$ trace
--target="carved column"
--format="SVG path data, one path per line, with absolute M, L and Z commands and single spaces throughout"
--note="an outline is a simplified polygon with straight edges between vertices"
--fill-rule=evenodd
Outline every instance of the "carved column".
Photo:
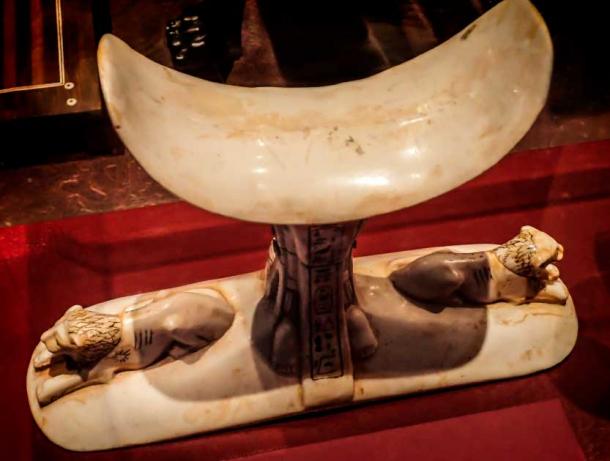
M 356 303 L 353 284 L 352 263 L 352 249 L 362 221 L 313 226 L 283 225 L 273 226 L 275 260 L 268 276 L 268 295 L 274 297 L 277 322 L 274 335 L 272 360 L 278 370 L 300 369 L 305 406 L 313 406 L 348 400 L 353 397 L 353 370 L 346 310 Z

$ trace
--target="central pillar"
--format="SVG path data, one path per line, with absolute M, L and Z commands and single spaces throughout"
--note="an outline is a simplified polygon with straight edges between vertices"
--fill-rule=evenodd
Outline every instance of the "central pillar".
M 268 295 L 275 299 L 276 325 L 273 344 L 272 361 L 278 368 L 299 370 L 302 383 L 304 404 L 309 407 L 352 400 L 353 396 L 353 371 L 348 314 L 352 308 L 357 309 L 353 282 L 352 263 L 352 248 L 363 221 L 323 225 L 273 225 L 275 257 L 268 275 Z M 366 318 L 361 310 L 357 312 L 355 324 Z

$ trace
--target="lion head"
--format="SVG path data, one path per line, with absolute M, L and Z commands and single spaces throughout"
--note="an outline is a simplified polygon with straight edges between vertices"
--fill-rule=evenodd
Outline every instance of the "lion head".
M 42 334 L 41 339 L 47 350 L 53 355 L 69 357 L 79 365 L 88 366 L 98 361 L 112 351 L 121 339 L 121 321 L 118 316 L 100 313 L 85 309 L 78 304 L 68 309 L 64 315 L 57 321 L 53 327 Z
M 564 247 L 556 241 L 549 235 L 531 226 L 523 226 L 518 235 L 509 241 L 493 250 L 494 254 L 505 267 L 517 274 L 525 277 L 536 278 L 544 280 L 556 280 L 559 276 L 559 269 L 551 263 L 559 261 L 563 258 Z

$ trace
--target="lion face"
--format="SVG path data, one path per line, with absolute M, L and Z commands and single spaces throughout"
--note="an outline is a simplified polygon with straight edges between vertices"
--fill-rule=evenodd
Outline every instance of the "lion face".
M 563 260 L 564 249 L 563 246 L 556 241 L 549 235 L 531 226 L 523 226 L 520 232 L 528 232 L 532 237 L 532 239 L 536 248 L 536 253 L 533 262 L 534 266 L 539 267 L 544 267 L 551 263 Z
M 556 280 L 559 276 L 559 269 L 551 263 L 563 259 L 564 247 L 547 234 L 531 226 L 523 226 L 517 236 L 494 250 L 495 254 L 505 267 L 517 274 L 526 277 L 532 277 L 544 280 Z
M 121 321 L 118 316 L 100 313 L 83 308 L 78 304 L 68 309 L 64 315 L 56 322 L 54 326 L 42 334 L 41 341 L 51 354 L 67 356 L 71 358 L 79 365 L 91 365 L 105 356 L 119 343 L 121 336 Z

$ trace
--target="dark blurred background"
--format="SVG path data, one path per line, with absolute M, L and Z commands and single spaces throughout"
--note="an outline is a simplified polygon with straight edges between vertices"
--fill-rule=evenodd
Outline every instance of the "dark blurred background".
M 0 191 L 0 223 L 7 225 L 38 218 L 18 210 L 44 206 L 36 197 L 44 195 L 46 204 L 57 200 L 40 218 L 56 217 L 67 188 L 87 187 L 92 183 L 107 199 L 93 211 L 132 207 L 175 200 L 139 169 L 113 132 L 105 114 L 99 88 L 95 58 L 96 43 L 106 31 L 118 35 L 137 50 L 159 62 L 200 77 L 235 85 L 307 86 L 328 84 L 365 77 L 419 55 L 453 35 L 494 5 L 497 0 L 389 0 L 352 1 L 200 0 L 0 0 L 1 25 L 0 42 Z M 549 27 L 556 51 L 553 79 L 547 106 L 517 149 L 540 148 L 610 138 L 610 78 L 608 21 L 610 9 L 608 2 L 589 0 L 574 1 L 534 0 Z M 91 209 L 84 203 L 81 210 Z

